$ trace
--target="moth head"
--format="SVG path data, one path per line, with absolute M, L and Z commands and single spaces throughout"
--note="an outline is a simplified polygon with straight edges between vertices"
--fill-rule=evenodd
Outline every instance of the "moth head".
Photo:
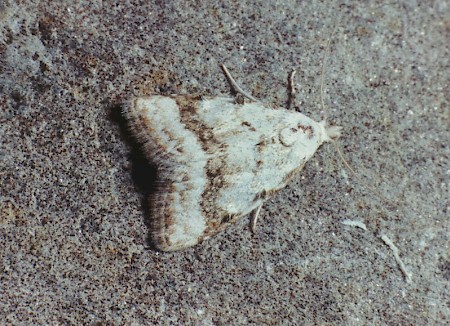
M 282 145 L 288 147 L 292 147 L 292 150 L 298 150 L 308 156 L 312 155 L 319 146 L 323 143 L 331 140 L 340 136 L 340 132 L 341 128 L 336 126 L 328 126 L 325 121 L 316 122 L 310 119 L 303 119 L 300 121 L 283 128 L 279 132 L 279 140 Z
M 289 126 L 284 128 L 280 130 L 279 135 L 279 139 L 282 145 L 289 147 L 293 146 L 296 142 L 300 141 L 300 138 L 310 138 L 310 136 L 305 134 L 309 133 L 310 135 L 309 131 L 305 132 L 301 129 L 297 128 L 293 126 Z
M 279 139 L 282 145 L 287 147 L 291 147 L 297 144 L 303 144 L 304 146 L 308 146 L 311 144 L 315 144 L 319 145 L 325 141 L 329 140 L 328 132 L 327 132 L 324 124 L 315 122 L 311 120 L 312 121 L 302 121 L 295 124 L 290 125 L 281 129 L 279 133 Z

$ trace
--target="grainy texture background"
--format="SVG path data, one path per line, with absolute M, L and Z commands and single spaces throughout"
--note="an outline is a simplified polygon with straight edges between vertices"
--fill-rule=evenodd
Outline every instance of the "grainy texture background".
M 340 1 L 191 1 L 6 1 L 0 2 L 0 319 L 4 324 L 215 324 L 371 324 L 436 325 L 450 322 L 449 201 L 449 83 L 450 10 L 448 1 L 373 1 L 369 4 Z M 250 234 L 246 218 L 220 235 L 190 250 L 167 254 L 154 251 L 148 246 L 145 199 L 155 173 L 145 162 L 132 138 L 120 113 L 122 104 L 134 95 L 180 93 L 229 94 L 230 88 L 218 65 L 225 62 L 243 87 L 268 103 L 285 106 L 287 98 L 287 76 L 291 69 L 297 69 L 297 105 L 308 115 L 318 120 L 325 115 L 345 129 L 339 145 L 363 181 L 354 180 L 329 143 L 322 147 L 306 169 L 264 206 L 256 235 Z M 413 277 L 407 284 L 390 250 L 378 237 L 386 233 L 400 249 L 400 255 Z M 323 109 L 320 103 L 320 77 L 324 56 L 327 63 Z M 345 218 L 366 223 L 368 231 L 341 224 Z M 371 194 L 366 187 L 374 188 L 393 203 L 389 203 Z M 325 50 L 331 37 L 330 51 Z

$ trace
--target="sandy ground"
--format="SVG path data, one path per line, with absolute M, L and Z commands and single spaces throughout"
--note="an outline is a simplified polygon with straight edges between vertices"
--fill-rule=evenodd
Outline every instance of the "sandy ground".
M 449 199 L 450 80 L 449 60 L 450 18 L 448 1 L 378 1 L 371 3 L 327 1 L 226 1 L 222 3 L 170 1 L 143 4 L 137 1 L 8 1 L 0 3 L 0 320 L 5 324 L 193 324 L 220 325 L 241 324 L 442 325 L 450 322 Z M 256 234 L 250 234 L 246 217 L 217 236 L 189 250 L 172 253 L 157 252 L 149 246 L 145 199 L 155 175 L 131 137 L 121 112 L 124 103 L 137 94 L 178 94 L 230 95 L 230 87 L 219 67 L 224 62 L 244 88 L 265 102 L 279 106 L 286 106 L 288 73 L 297 69 L 297 107 L 317 121 L 325 116 L 345 129 L 338 145 L 359 177 L 358 181 L 344 165 L 331 144 L 324 145 L 299 176 L 264 205 Z M 394 257 L 393 252 L 379 237 L 386 234 L 399 249 L 399 255 L 412 279 L 409 284 Z M 320 80 L 324 57 L 327 63 L 322 108 Z M 367 230 L 341 223 L 348 219 L 366 224 Z

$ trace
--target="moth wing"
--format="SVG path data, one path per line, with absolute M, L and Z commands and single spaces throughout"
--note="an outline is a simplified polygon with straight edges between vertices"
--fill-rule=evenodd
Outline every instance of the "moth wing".
M 201 211 L 197 209 L 204 189 L 206 185 L 206 177 L 204 173 L 204 169 L 207 162 L 207 155 L 202 149 L 195 134 L 182 124 L 178 105 L 172 97 L 160 96 L 145 97 L 135 98 L 124 112 L 135 136 L 142 145 L 146 157 L 157 166 L 157 177 L 155 190 L 149 197 L 151 214 L 150 219 L 150 232 L 153 243 L 159 250 L 170 251 L 177 250 L 194 245 L 198 242 L 206 227 L 206 223 Z
M 286 110 L 269 108 L 259 103 L 239 105 L 230 97 L 200 98 L 179 95 L 170 97 L 156 96 L 135 99 L 125 113 L 138 140 L 142 142 L 145 155 L 158 166 L 157 190 L 150 196 L 151 211 L 151 234 L 156 248 L 167 251 L 177 250 L 191 246 L 219 232 L 236 220 L 261 205 L 272 193 L 285 186 L 294 173 L 299 171 L 321 143 L 321 134 L 323 126 L 299 113 Z
M 213 137 L 211 157 L 206 168 L 214 172 L 208 174 L 214 176 L 219 180 L 220 191 L 214 194 L 214 199 L 216 206 L 216 211 L 225 211 L 231 215 L 241 216 L 247 214 L 258 206 L 272 194 L 285 186 L 292 176 L 302 169 L 306 161 L 310 158 L 325 139 L 325 130 L 323 125 L 297 112 L 284 109 L 274 109 L 255 102 L 236 106 L 232 98 L 219 98 L 205 99 L 197 113 L 205 125 L 213 131 Z M 226 144 L 226 146 L 214 146 L 215 143 L 220 144 Z M 220 171 L 217 176 L 212 167 Z

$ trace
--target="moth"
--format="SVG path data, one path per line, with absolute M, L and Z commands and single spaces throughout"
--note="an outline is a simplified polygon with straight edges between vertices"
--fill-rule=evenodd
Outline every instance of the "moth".
M 217 234 L 243 216 L 252 213 L 252 225 L 254 226 L 264 202 L 289 182 L 304 166 L 322 144 L 340 136 L 340 127 L 328 126 L 325 121 L 317 122 L 299 112 L 282 108 L 274 108 L 263 104 L 241 90 L 224 66 L 225 73 L 236 90 L 252 101 L 239 104 L 234 97 L 210 97 L 187 95 L 157 95 L 133 98 L 123 112 L 134 136 L 142 146 L 145 157 L 157 166 L 156 190 L 149 196 L 151 220 L 150 232 L 154 246 L 161 251 L 174 251 L 193 246 Z

